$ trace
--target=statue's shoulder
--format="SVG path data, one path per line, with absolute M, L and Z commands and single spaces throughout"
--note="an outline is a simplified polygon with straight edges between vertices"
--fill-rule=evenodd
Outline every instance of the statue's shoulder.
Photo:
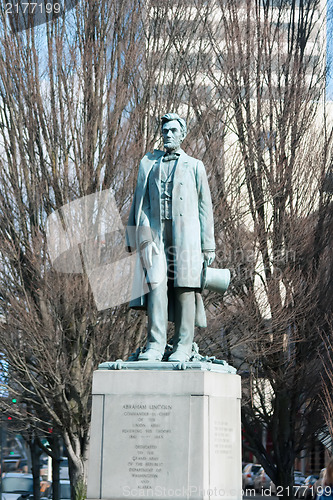
M 182 150 L 181 151 L 181 152 L 183 160 L 184 160 L 194 167 L 198 165 L 203 166 L 203 162 L 197 158 L 191 156 L 186 153 Z
M 144 156 L 143 160 L 151 161 L 155 161 L 166 153 L 163 152 L 165 151 L 154 149 L 153 152 L 149 152 Z
M 149 152 L 141 159 L 139 170 L 140 170 L 144 173 L 148 173 L 150 169 L 155 162 L 157 160 L 162 156 L 164 155 L 164 152 L 160 150 L 154 150 L 153 152 Z

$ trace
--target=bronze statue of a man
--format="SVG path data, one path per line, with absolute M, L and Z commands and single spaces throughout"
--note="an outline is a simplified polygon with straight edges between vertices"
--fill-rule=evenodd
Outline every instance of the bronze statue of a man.
M 148 317 L 148 339 L 145 351 L 140 354 L 139 360 L 158 361 L 162 359 L 167 341 L 167 325 L 168 319 L 175 322 L 175 331 L 173 339 L 173 350 L 168 360 L 178 362 L 188 361 L 191 354 L 195 324 L 206 327 L 206 322 L 200 290 L 203 261 L 210 265 L 215 257 L 215 249 L 212 202 L 205 169 L 201 161 L 187 155 L 180 147 L 186 135 L 186 122 L 175 113 L 167 113 L 161 120 L 165 152 L 158 150 L 147 154 L 140 163 L 136 188 L 128 222 L 127 243 L 129 251 L 137 250 L 145 280 L 148 282 L 149 292 L 131 300 L 130 307 L 146 309 Z

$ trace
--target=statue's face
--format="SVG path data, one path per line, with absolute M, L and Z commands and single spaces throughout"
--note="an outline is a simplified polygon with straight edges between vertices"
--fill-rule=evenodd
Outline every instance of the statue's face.
M 168 151 L 175 151 L 179 149 L 183 139 L 183 134 L 180 123 L 176 119 L 171 121 L 167 122 L 163 125 L 162 129 L 162 133 L 164 145 L 164 148 Z

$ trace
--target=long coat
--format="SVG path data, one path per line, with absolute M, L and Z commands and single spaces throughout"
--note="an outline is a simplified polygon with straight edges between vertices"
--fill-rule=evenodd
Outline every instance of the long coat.
M 205 169 L 202 162 L 187 155 L 184 151 L 180 150 L 180 156 L 177 162 L 173 180 L 172 203 L 172 226 L 174 273 L 174 286 L 200 289 L 203 258 L 202 251 L 207 250 L 215 250 L 212 202 Z M 142 283 L 143 294 L 138 297 L 138 292 L 129 305 L 134 308 L 146 308 L 145 291 L 145 280 L 152 284 L 157 284 L 165 278 L 166 272 L 166 262 L 161 235 L 160 193 L 160 168 L 152 170 L 156 162 L 160 162 L 164 152 L 155 149 L 153 153 L 149 153 L 141 160 L 138 173 L 137 184 L 129 217 L 126 235 L 128 250 L 132 251 L 137 250 L 138 258 L 135 276 L 135 286 L 138 291 L 138 282 Z M 153 265 L 145 274 L 139 258 L 139 248 L 143 241 L 154 241 L 160 251 L 153 255 Z M 196 323 L 200 326 L 205 326 L 205 318 L 200 320 L 203 310 L 201 295 L 197 294 L 197 305 L 199 309 Z M 143 213 L 142 209 L 147 186 L 149 190 L 150 211 Z M 149 175 L 151 171 L 156 175 Z

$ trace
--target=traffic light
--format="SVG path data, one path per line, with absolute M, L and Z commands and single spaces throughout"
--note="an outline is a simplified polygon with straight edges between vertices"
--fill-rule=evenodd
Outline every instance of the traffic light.
M 10 406 L 13 405 L 17 404 L 17 399 L 15 397 L 11 397 L 13 398 L 10 398 L 9 403 Z M 11 416 L 7 416 L 7 421 L 12 421 L 13 419 L 13 417 Z

